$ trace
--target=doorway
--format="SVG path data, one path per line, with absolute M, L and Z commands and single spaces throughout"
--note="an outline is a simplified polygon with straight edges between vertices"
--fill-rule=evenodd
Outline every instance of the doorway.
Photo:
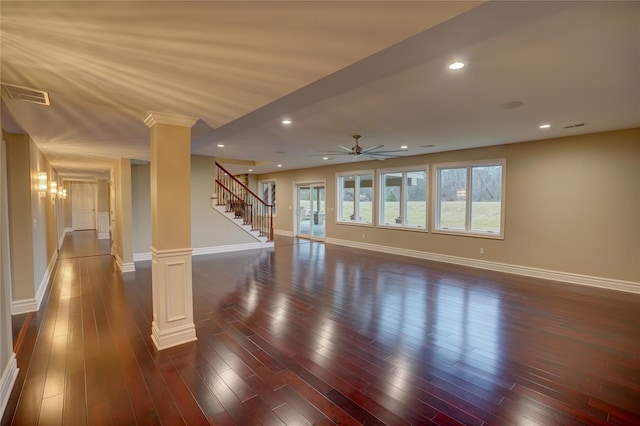
M 296 186 L 296 196 L 297 200 L 296 211 L 296 236 L 303 238 L 322 240 L 325 238 L 325 184 L 301 184 Z

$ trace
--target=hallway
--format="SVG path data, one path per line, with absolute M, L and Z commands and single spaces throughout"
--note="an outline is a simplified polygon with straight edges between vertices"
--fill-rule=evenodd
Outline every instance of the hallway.
M 508 275 L 280 237 L 274 249 L 199 256 L 193 258 L 194 310 L 198 341 L 157 353 L 151 341 L 151 262 L 136 262 L 137 271 L 122 276 L 93 234 L 82 232 L 67 235 L 54 272 L 49 296 L 38 313 L 14 316 L 14 336 L 20 373 L 1 425 L 204 424 L 272 425 L 337 424 L 467 424 L 640 424 L 640 296 Z
M 71 231 L 68 235 L 66 235 L 58 254 L 58 259 L 67 259 L 77 257 L 85 257 L 105 255 L 110 255 L 110 239 L 98 239 L 98 233 L 94 230 Z

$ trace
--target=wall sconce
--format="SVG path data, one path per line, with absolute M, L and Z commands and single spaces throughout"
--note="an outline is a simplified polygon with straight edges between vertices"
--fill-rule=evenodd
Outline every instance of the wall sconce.
M 59 198 L 64 199 L 62 200 L 66 199 L 67 195 L 67 190 L 63 188 L 62 190 L 58 191 L 58 194 Z
M 48 187 L 47 182 L 48 178 L 46 172 L 38 172 L 37 177 L 38 175 L 38 191 L 41 192 L 46 192 Z
M 50 181 L 49 186 L 49 190 L 52 197 L 55 198 L 56 195 L 58 191 L 57 190 L 57 182 L 55 181 Z

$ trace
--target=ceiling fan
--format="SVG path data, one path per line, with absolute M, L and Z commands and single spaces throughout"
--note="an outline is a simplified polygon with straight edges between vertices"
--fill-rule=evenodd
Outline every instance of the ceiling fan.
M 356 161 L 360 157 L 379 160 L 383 160 L 386 158 L 395 157 L 397 152 L 404 152 L 408 151 L 407 149 L 391 150 L 378 150 L 384 146 L 382 145 L 376 145 L 365 148 L 359 145 L 359 140 L 362 136 L 357 134 L 352 136 L 355 141 L 355 145 L 350 148 L 343 145 L 337 145 L 343 150 L 339 151 L 325 151 L 325 154 L 316 154 L 328 157 L 325 159 L 332 159 L 341 156 L 352 156 L 352 161 Z

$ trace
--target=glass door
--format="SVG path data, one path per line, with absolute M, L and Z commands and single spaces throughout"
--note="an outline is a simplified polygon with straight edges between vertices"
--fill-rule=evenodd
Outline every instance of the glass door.
M 297 223 L 297 237 L 313 239 L 324 239 L 325 235 L 325 186 L 322 184 L 312 184 L 310 185 L 301 185 L 297 186 L 297 207 L 296 211 Z

